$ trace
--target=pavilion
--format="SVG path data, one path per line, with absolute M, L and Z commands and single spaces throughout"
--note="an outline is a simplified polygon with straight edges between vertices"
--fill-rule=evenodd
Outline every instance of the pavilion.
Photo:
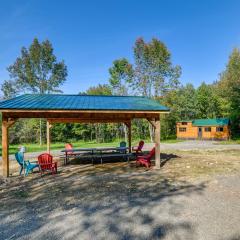
M 155 158 L 155 168 L 160 168 L 160 114 L 169 113 L 170 110 L 166 107 L 161 105 L 156 101 L 145 97 L 135 96 L 114 96 L 92 95 L 76 95 L 54 94 L 25 94 L 14 98 L 0 102 L 0 112 L 2 112 L 2 143 L 3 177 L 9 177 L 9 148 L 8 131 L 18 118 L 43 118 L 47 119 L 47 151 L 50 151 L 50 129 L 53 123 L 125 123 L 128 128 L 128 145 L 131 151 L 131 121 L 136 118 L 147 119 L 155 129 L 155 144 L 156 149 Z

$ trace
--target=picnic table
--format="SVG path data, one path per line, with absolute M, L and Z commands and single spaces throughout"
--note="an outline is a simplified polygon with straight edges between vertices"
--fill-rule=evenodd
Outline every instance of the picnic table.
M 94 160 L 100 158 L 101 162 L 102 165 L 103 161 L 103 158 L 116 157 L 120 157 L 127 158 L 128 161 L 129 159 L 129 157 L 133 155 L 129 152 L 130 147 L 97 147 L 95 148 L 78 148 L 67 150 L 67 149 L 60 151 L 64 153 L 65 153 L 64 163 L 65 165 L 67 164 L 70 157 L 76 157 L 81 158 L 79 157 L 87 158 L 91 158 L 92 162 L 92 164 L 94 164 Z

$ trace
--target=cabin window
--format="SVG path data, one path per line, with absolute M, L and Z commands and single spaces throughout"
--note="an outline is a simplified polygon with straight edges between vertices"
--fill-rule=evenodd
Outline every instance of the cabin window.
M 223 127 L 217 127 L 216 130 L 218 132 L 223 132 Z
M 189 123 L 186 122 L 182 122 L 182 125 L 187 125 Z
M 186 132 L 186 128 L 179 128 L 179 132 Z
M 211 132 L 211 127 L 206 127 L 205 130 L 205 132 Z

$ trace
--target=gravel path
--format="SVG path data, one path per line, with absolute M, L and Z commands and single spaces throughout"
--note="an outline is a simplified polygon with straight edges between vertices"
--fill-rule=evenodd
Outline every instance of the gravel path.
M 163 143 L 161 144 L 161 148 L 163 151 L 166 150 L 181 150 L 185 151 L 190 150 L 220 150 L 218 151 L 225 150 L 240 150 L 240 144 L 221 144 L 221 142 L 213 141 L 202 141 L 194 140 L 196 141 L 188 140 L 190 141 L 186 141 L 175 143 Z

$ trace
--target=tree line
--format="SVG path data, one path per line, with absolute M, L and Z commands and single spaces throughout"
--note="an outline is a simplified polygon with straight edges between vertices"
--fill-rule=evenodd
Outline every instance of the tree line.
M 142 38 L 138 38 L 134 44 L 133 49 L 133 63 L 126 58 L 116 59 L 109 68 L 109 78 L 107 84 L 100 84 L 91 87 L 84 92 L 79 92 L 79 94 L 101 95 L 140 95 L 152 98 L 164 105 L 168 106 L 171 110 L 170 114 L 163 116 L 161 120 L 161 139 L 176 138 L 176 121 L 193 119 L 198 118 L 208 118 L 229 117 L 231 120 L 232 136 L 237 138 L 240 134 L 239 128 L 240 112 L 240 49 L 235 48 L 230 55 L 225 69 L 220 73 L 218 78 L 214 83 L 210 84 L 202 82 L 200 86 L 196 88 L 191 83 L 184 85 L 180 83 L 181 69 L 180 65 L 173 65 L 170 52 L 166 45 L 161 41 L 155 38 L 148 42 Z M 40 93 L 42 94 L 62 92 L 58 88 L 67 80 L 67 67 L 63 61 L 58 61 L 54 54 L 52 44 L 47 40 L 40 43 L 38 39 L 34 39 L 32 44 L 27 48 L 22 48 L 21 54 L 12 65 L 8 67 L 9 75 L 9 80 L 4 81 L 1 87 L 5 99 L 10 98 L 23 93 Z M 105 142 L 126 138 L 126 128 L 124 124 L 72 124 L 54 124 L 52 131 L 52 140 L 56 142 L 79 141 L 77 140 Z M 20 120 L 10 129 L 10 143 L 20 143 L 38 142 L 41 144 L 46 138 L 46 120 L 28 119 Z M 139 139 L 152 139 L 153 135 L 153 130 L 151 125 L 147 121 L 137 119 L 133 121 L 132 129 L 134 138 Z

